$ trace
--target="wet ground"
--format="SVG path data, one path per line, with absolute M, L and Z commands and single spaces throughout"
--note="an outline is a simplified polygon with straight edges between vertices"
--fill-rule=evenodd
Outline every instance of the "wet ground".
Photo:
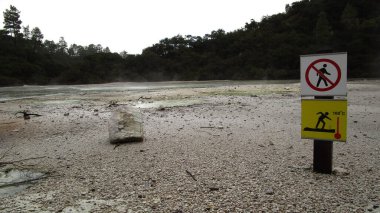
M 380 81 L 357 81 L 349 83 L 348 143 L 334 142 L 334 167 L 337 171 L 331 175 L 312 173 L 312 140 L 300 140 L 300 105 L 299 83 L 272 82 L 264 84 L 253 82 L 217 82 L 214 86 L 209 82 L 202 84 L 174 87 L 162 84 L 158 87 L 138 90 L 128 89 L 118 83 L 117 89 L 108 89 L 109 85 L 97 85 L 85 86 L 87 90 L 72 90 L 61 92 L 17 95 L 1 96 L 0 111 L 0 162 L 11 162 L 6 167 L 23 171 L 31 171 L 48 175 L 44 178 L 34 181 L 18 194 L 4 196 L 0 205 L 1 212 L 189 212 L 355 212 L 378 211 L 380 198 L 380 148 L 378 142 L 380 138 Z M 115 146 L 108 142 L 108 123 L 111 112 L 127 106 L 140 108 L 144 124 L 144 142 Z M 23 110 L 42 115 L 25 120 L 17 112 Z

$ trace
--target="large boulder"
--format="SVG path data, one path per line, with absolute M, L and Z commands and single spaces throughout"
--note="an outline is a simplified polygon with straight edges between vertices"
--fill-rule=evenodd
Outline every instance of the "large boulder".
M 142 123 L 141 114 L 138 110 L 131 108 L 126 109 L 112 112 L 111 117 L 109 123 L 109 139 L 111 144 L 123 143 L 130 142 L 139 142 L 143 141 L 143 127 Z

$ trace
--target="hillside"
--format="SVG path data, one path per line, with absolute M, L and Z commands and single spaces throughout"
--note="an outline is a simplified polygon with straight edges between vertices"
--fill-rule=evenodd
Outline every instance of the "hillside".
M 63 37 L 56 43 L 47 40 L 43 41 L 43 34 L 38 30 L 23 29 L 23 33 L 17 28 L 17 24 L 10 27 L 5 26 L 0 35 L 0 85 L 45 84 L 73 84 L 100 83 L 116 81 L 150 81 L 173 80 L 219 80 L 224 79 L 237 80 L 260 79 L 299 79 L 299 55 L 325 51 L 348 52 L 348 78 L 367 78 L 380 77 L 379 67 L 380 63 L 380 2 L 376 0 L 339 0 L 335 1 L 321 0 L 303 0 L 286 6 L 286 12 L 265 17 L 259 22 L 252 20 L 233 32 L 225 32 L 221 28 L 203 36 L 181 35 L 163 39 L 158 43 L 146 48 L 141 55 L 130 55 L 125 52 L 121 53 L 111 53 L 109 49 L 98 45 L 83 46 L 75 44 L 68 46 Z

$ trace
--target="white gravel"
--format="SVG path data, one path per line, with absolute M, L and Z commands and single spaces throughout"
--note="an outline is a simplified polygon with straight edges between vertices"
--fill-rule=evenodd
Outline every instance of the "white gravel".
M 129 94 L 118 91 L 105 94 L 38 97 L 27 99 L 0 102 L 0 163 L 32 158 L 41 157 L 16 163 L 10 166 L 48 173 L 48 177 L 39 181 L 24 191 L 1 199 L 0 212 L 217 212 L 380 212 L 380 80 L 348 82 L 349 96 L 348 143 L 334 142 L 334 160 L 335 173 L 331 175 L 312 173 L 313 141 L 300 139 L 300 103 L 299 84 L 240 85 L 199 89 L 166 89 Z M 124 144 L 116 147 L 108 142 L 108 121 L 112 110 L 125 106 L 108 107 L 110 100 L 118 100 L 120 104 L 132 105 L 161 103 L 156 108 L 146 107 L 140 110 L 143 116 L 145 141 L 141 143 Z M 26 120 L 14 117 L 14 112 L 23 109 L 43 115 Z

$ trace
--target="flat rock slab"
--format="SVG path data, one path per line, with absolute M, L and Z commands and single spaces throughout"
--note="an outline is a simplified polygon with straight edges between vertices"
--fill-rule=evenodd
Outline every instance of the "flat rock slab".
M 142 123 L 141 114 L 137 109 L 129 108 L 126 109 L 112 112 L 111 117 L 109 123 L 109 139 L 111 144 L 114 144 L 130 142 L 139 142 L 143 141 L 143 127 Z

